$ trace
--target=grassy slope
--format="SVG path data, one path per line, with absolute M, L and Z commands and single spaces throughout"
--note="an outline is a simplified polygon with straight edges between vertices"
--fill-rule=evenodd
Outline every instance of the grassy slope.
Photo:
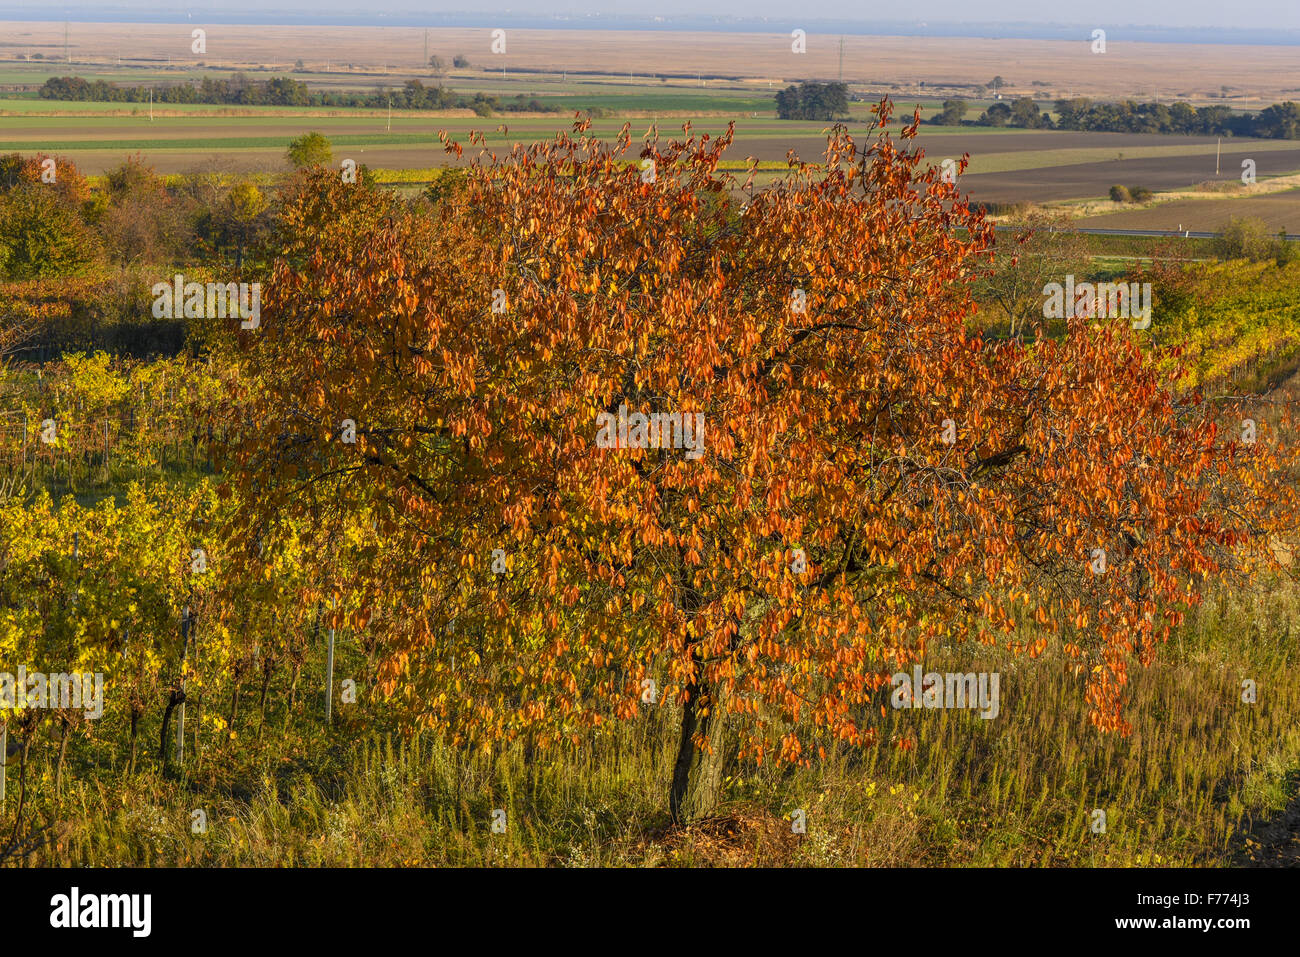
M 1127 739 L 1099 734 L 1086 720 L 1083 679 L 1051 651 L 1034 661 L 980 646 L 941 648 L 926 663 L 927 670 L 997 670 L 1002 676 L 1001 715 L 988 722 L 969 712 L 885 710 L 878 721 L 880 747 L 835 754 L 807 769 L 734 766 L 717 817 L 684 833 L 668 830 L 665 807 L 679 712 L 668 702 L 579 747 L 546 753 L 527 765 L 518 749 L 499 756 L 458 752 L 429 739 L 407 740 L 386 733 L 383 705 L 341 706 L 334 730 L 323 731 L 318 681 L 325 649 L 316 644 L 290 710 L 285 677 L 276 675 L 264 720 L 258 712 L 256 678 L 249 678 L 235 738 L 227 739 L 201 716 L 226 712 L 230 695 L 191 702 L 188 779 L 164 779 L 150 753 L 161 715 L 152 706 L 141 729 L 142 768 L 134 779 L 122 778 L 126 717 L 112 708 L 88 738 L 73 741 L 62 797 L 52 794 L 57 744 L 48 721 L 33 750 L 32 809 L 61 836 L 35 859 L 38 864 L 405 865 L 618 865 L 1218 865 L 1285 853 L 1247 837 L 1264 822 L 1280 819 L 1300 773 L 1300 649 L 1300 586 L 1285 577 L 1215 591 L 1147 671 L 1136 671 L 1127 699 L 1135 734 Z M 337 653 L 337 675 L 367 673 L 361 648 L 344 632 Z M 1253 706 L 1239 700 L 1242 679 L 1255 679 L 1262 694 Z M 511 823 L 503 836 L 488 829 L 494 808 L 506 809 Z M 808 834 L 794 835 L 787 817 L 796 808 L 807 812 Z M 1106 834 L 1093 834 L 1088 825 L 1094 808 L 1107 812 Z M 191 810 L 207 813 L 208 833 L 190 833 Z M 1300 399 L 1300 378 L 1288 394 Z
M 881 734 L 915 736 L 914 751 L 888 747 L 833 756 L 809 769 L 735 767 L 716 817 L 684 834 L 667 831 L 664 801 L 671 772 L 676 714 L 671 705 L 651 710 L 590 746 L 542 756 L 529 767 L 516 750 L 499 757 L 460 754 L 429 740 L 361 739 L 356 718 L 346 716 L 330 736 L 318 731 L 310 705 L 298 733 L 283 737 L 278 707 L 269 716 L 264 753 L 207 734 L 193 743 L 189 781 L 166 781 L 151 769 L 122 784 L 102 771 L 123 758 L 107 749 L 73 748 L 79 758 L 60 802 L 49 797 L 51 743 L 39 746 L 36 770 L 39 814 L 63 830 L 61 843 L 38 856 L 38 864 L 419 865 L 654 865 L 693 864 L 1198 866 L 1227 864 L 1250 851 L 1244 835 L 1256 822 L 1278 816 L 1290 796 L 1289 778 L 1300 770 L 1300 669 L 1294 637 L 1300 626 L 1300 590 L 1259 584 L 1259 589 L 1226 596 L 1196 615 L 1154 668 L 1137 676 L 1129 699 L 1136 732 L 1128 739 L 1106 738 L 1086 724 L 1081 681 L 1050 656 L 1034 661 L 987 660 L 1003 674 L 1003 715 L 990 723 L 964 711 L 887 712 Z M 936 670 L 979 667 L 967 656 L 949 652 L 927 663 Z M 1254 706 L 1239 701 L 1241 678 L 1253 677 L 1265 692 Z M 492 809 L 506 809 L 510 826 L 504 836 L 489 833 Z M 208 813 L 209 833 L 192 835 L 190 812 L 197 807 Z M 793 835 L 787 814 L 805 809 L 808 834 Z M 1106 833 L 1090 832 L 1091 811 L 1106 810 Z M 259 721 L 251 708 L 240 735 L 254 739 Z

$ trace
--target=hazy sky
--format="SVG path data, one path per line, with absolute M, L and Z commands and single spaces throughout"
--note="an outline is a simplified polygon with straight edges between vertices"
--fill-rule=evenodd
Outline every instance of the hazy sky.
M 350 0 L 198 0 L 191 5 L 179 0 L 69 0 L 67 7 L 182 13 L 191 7 L 205 9 L 346 13 L 387 12 L 508 12 L 546 15 L 559 14 L 618 13 L 646 16 L 696 14 L 778 18 L 783 21 L 829 19 L 925 22 L 1003 22 L 1190 27 L 1232 27 L 1248 29 L 1300 28 L 1300 0 L 1250 0 L 1234 3 L 1223 0 L 1033 0 L 992 0 L 980 4 L 965 0 L 922 0 L 918 2 L 867 0 L 711 0 L 368 0 L 363 4 Z M 50 10 L 64 4 L 30 0 L 32 9 Z M 12 10 L 13 0 L 2 5 Z

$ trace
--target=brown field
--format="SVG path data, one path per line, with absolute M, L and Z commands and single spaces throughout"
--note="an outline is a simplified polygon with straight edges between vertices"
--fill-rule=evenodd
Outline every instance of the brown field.
M 1237 199 L 1184 199 L 1140 209 L 1122 210 L 1115 213 L 1084 218 L 1075 221 L 1074 225 L 1084 228 L 1143 229 L 1184 229 L 1194 231 L 1218 231 L 1232 218 L 1252 217 L 1262 219 L 1272 231 L 1285 229 L 1292 234 L 1300 233 L 1300 189 L 1282 193 Z
M 1126 164 L 1143 158 L 1164 161 L 1173 158 L 1186 158 L 1192 166 L 1203 167 L 1208 160 L 1208 173 L 1193 182 L 1214 178 L 1216 138 L 1212 136 L 1177 136 L 1171 135 L 1062 131 L 992 131 L 980 128 L 952 129 L 922 125 L 915 142 L 931 157 L 958 157 L 969 151 L 974 164 L 989 157 L 1017 153 L 1038 157 L 1032 165 L 1061 166 L 1069 163 L 1043 163 L 1041 154 L 1091 150 L 1107 154 L 1105 162 L 1095 165 Z M 745 121 L 737 121 L 737 140 L 733 150 L 767 161 L 785 159 L 786 150 L 793 148 L 805 160 L 815 160 L 826 146 L 821 124 L 785 122 L 775 124 L 783 130 L 780 136 L 770 135 L 771 122 L 762 133 L 747 134 Z M 1258 176 L 1264 177 L 1300 169 L 1300 142 L 1239 139 L 1223 141 L 1221 168 L 1233 180 L 1240 174 L 1240 158 L 1256 158 Z M 1142 151 L 1159 151 L 1169 154 L 1190 154 L 1186 157 L 1142 157 Z M 859 126 L 851 126 L 856 138 L 870 133 Z M 896 100 L 897 112 L 906 113 L 906 101 Z M 1237 157 L 1232 169 L 1228 168 L 1230 155 Z
M 1004 93 L 1154 97 L 1205 100 L 1225 85 L 1233 88 L 1232 106 L 1254 106 L 1283 99 L 1300 87 L 1300 47 L 1125 43 L 1121 31 L 1112 31 L 1106 55 L 1092 54 L 1087 37 L 1071 41 L 845 36 L 843 78 L 855 86 L 940 91 L 951 84 L 984 83 L 999 74 L 1006 79 Z M 766 34 L 652 31 L 508 30 L 506 54 L 491 54 L 489 29 L 429 29 L 429 53 L 468 56 L 477 70 L 528 69 L 550 71 L 597 70 L 616 75 L 709 74 L 749 81 L 757 88 L 799 78 L 835 78 L 839 72 L 839 36 L 810 34 L 805 55 L 792 54 L 788 32 Z M 71 24 L 69 49 L 74 61 L 84 64 L 147 59 L 176 66 L 263 67 L 288 71 L 299 58 L 311 69 L 338 68 L 424 76 L 425 32 L 422 28 L 212 25 L 207 28 L 207 53 L 191 53 L 190 29 L 204 24 Z M 8 23 L 4 55 L 38 52 L 55 56 L 63 51 L 64 25 L 51 23 Z
M 962 188 L 976 198 L 988 202 L 1050 202 L 1106 196 L 1111 185 L 1144 186 L 1155 191 L 1186 188 L 1205 181 L 1232 182 L 1240 180 L 1242 159 L 1256 158 L 1261 177 L 1300 169 L 1300 144 L 1292 149 L 1261 152 L 1239 142 L 1230 150 L 1225 147 L 1221 158 L 1219 175 L 1215 176 L 1215 159 L 1212 151 L 1207 155 L 1177 156 L 1116 160 L 1060 166 L 1046 166 L 1002 172 L 965 175 L 959 181 Z

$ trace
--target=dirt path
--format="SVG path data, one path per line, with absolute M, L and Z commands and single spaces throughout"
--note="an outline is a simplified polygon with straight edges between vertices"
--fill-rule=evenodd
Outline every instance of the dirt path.
M 1289 806 L 1281 813 L 1269 819 L 1257 822 L 1241 835 L 1242 843 L 1233 860 L 1233 866 L 1250 867 L 1300 867 L 1300 774 L 1294 774 L 1290 779 L 1294 796 Z

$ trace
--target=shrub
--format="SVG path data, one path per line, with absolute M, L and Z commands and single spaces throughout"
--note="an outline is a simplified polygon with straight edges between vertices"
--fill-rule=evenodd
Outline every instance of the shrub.
M 1254 217 L 1233 217 L 1225 226 L 1215 239 L 1212 246 L 1216 255 L 1222 259 L 1246 259 L 1252 261 L 1259 261 L 1277 253 L 1269 236 L 1267 226 L 1261 219 Z
M 463 190 L 466 184 L 467 174 L 465 168 L 447 167 L 438 171 L 433 181 L 424 191 L 423 195 L 431 202 L 438 203 L 446 200 Z
M 1278 266 L 1283 267 L 1300 258 L 1300 251 L 1296 242 L 1287 240 L 1286 228 L 1281 228 L 1275 246 L 1275 259 Z
M 317 165 L 329 165 L 332 160 L 332 146 L 327 137 L 316 131 L 311 131 L 291 141 L 286 155 L 289 162 L 296 168 Z

